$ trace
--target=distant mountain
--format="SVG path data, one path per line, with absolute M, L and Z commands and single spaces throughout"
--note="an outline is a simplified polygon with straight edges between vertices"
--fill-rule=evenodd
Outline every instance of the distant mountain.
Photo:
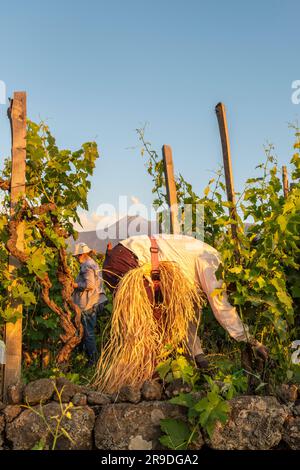
M 86 243 L 94 252 L 105 254 L 108 242 L 111 242 L 113 248 L 122 240 L 134 235 L 149 235 L 159 233 L 155 222 L 146 220 L 145 218 L 138 216 L 127 216 L 117 221 L 109 226 L 104 230 L 84 231 L 78 233 L 78 238 L 75 242 L 73 238 L 69 238 L 68 243 L 71 252 L 74 252 L 74 247 L 75 243 Z M 246 222 L 245 227 L 246 234 L 249 230 L 254 225 Z
M 144 218 L 139 216 L 126 216 L 103 230 L 78 232 L 78 238 L 75 242 L 73 238 L 69 238 L 68 243 L 71 252 L 73 252 L 75 243 L 86 243 L 90 248 L 99 253 L 105 253 L 108 242 L 111 242 L 113 247 L 117 245 L 122 240 L 134 235 L 149 235 L 157 233 L 156 227 L 156 223 L 152 221 L 148 221 Z

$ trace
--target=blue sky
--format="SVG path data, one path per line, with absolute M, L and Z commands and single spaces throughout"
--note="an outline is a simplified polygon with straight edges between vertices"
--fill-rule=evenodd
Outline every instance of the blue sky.
M 274 143 L 280 164 L 287 163 L 292 153 L 293 137 L 287 123 L 299 118 L 300 106 L 291 102 L 291 82 L 300 78 L 299 61 L 299 24 L 300 4 L 298 0 L 228 1 L 129 0 L 43 1 L 12 1 L 1 4 L 0 24 L 1 56 L 0 79 L 7 84 L 8 97 L 15 90 L 26 90 L 28 94 L 28 116 L 34 120 L 44 119 L 48 122 L 61 147 L 76 149 L 83 142 L 96 139 L 101 155 L 92 182 L 89 201 L 91 213 L 103 202 L 117 204 L 119 194 L 132 196 L 149 205 L 152 199 L 151 182 L 138 151 L 131 148 L 139 144 L 134 129 L 149 121 L 148 137 L 158 151 L 164 143 L 172 146 L 175 166 L 194 186 L 197 192 L 202 192 L 211 174 L 222 161 L 217 122 L 214 107 L 220 100 L 226 104 L 229 123 L 235 184 L 238 191 L 246 178 L 255 175 L 254 167 L 264 158 L 263 145 L 268 141 Z M 5 106 L 0 105 L 0 158 L 9 153 L 9 132 Z

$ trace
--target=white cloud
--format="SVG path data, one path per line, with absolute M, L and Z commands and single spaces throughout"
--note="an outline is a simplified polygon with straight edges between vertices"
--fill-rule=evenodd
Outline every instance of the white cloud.
M 140 202 L 139 198 L 133 195 L 132 194 L 131 198 L 130 198 L 133 204 L 140 204 Z
M 130 216 L 140 216 L 148 220 L 149 216 L 147 208 L 140 201 L 138 197 L 131 195 L 130 198 L 131 204 L 128 204 L 129 197 L 125 196 L 119 203 L 118 208 L 110 204 L 103 204 L 99 205 L 96 212 L 80 211 L 79 215 L 82 227 L 77 223 L 74 224 L 74 229 L 80 232 L 105 230 L 108 227 L 127 215 Z
M 84 231 L 91 231 L 96 230 L 97 226 L 99 223 L 107 225 L 113 224 L 118 218 L 119 217 L 111 216 L 107 216 L 99 215 L 94 212 L 93 213 L 85 212 L 80 212 L 79 215 L 82 226 L 82 227 L 77 223 L 74 224 L 75 231 L 76 230 L 81 232 Z

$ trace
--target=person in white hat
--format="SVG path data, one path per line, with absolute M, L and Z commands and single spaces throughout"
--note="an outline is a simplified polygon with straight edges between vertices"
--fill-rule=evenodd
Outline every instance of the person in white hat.
M 84 337 L 83 339 L 84 347 L 89 359 L 89 365 L 94 364 L 97 360 L 98 355 L 96 343 L 95 330 L 97 319 L 97 313 L 101 312 L 107 300 L 103 286 L 103 282 L 99 266 L 90 255 L 91 255 L 92 251 L 84 242 L 76 244 L 73 256 L 76 257 L 80 264 L 80 270 L 73 285 L 74 287 L 73 300 L 79 307 L 82 313 L 82 321 L 84 329 Z

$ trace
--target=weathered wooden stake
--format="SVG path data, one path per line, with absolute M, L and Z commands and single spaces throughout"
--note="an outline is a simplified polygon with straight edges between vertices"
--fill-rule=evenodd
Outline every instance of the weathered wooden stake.
M 234 188 L 231 157 L 229 137 L 228 130 L 225 107 L 223 103 L 218 103 L 215 109 L 218 121 L 219 126 L 223 157 L 227 196 L 228 201 L 233 205 L 230 209 L 230 217 L 237 222 L 237 216 L 235 195 Z M 237 225 L 233 223 L 231 227 L 232 236 L 236 242 L 236 251 L 238 256 L 238 246 L 237 229 Z
M 12 160 L 11 183 L 11 217 L 14 217 L 15 206 L 19 199 L 25 192 L 26 147 L 26 92 L 15 92 L 8 113 L 11 125 L 12 143 Z M 7 401 L 7 391 L 9 386 L 16 384 L 20 381 L 21 377 L 22 341 L 22 319 L 21 317 L 14 323 L 8 322 L 5 326 L 6 362 L 4 373 L 4 400 Z M 21 223 L 18 232 L 17 246 L 20 250 L 24 250 L 24 227 Z M 9 270 L 11 274 L 11 280 L 14 276 L 14 272 L 19 265 L 18 261 L 10 255 L 9 260 Z M 20 316 L 22 314 L 22 304 L 16 301 L 13 306 Z
M 163 145 L 162 149 L 163 157 L 166 186 L 167 192 L 168 204 L 170 208 L 170 232 L 174 234 L 180 233 L 180 225 L 178 219 L 178 214 L 177 193 L 174 174 L 174 167 L 173 162 L 172 151 L 171 147 L 167 145 Z
M 289 186 L 288 177 L 287 168 L 286 166 L 282 166 L 282 175 L 283 187 L 284 197 L 287 198 L 288 196 L 289 190 Z

